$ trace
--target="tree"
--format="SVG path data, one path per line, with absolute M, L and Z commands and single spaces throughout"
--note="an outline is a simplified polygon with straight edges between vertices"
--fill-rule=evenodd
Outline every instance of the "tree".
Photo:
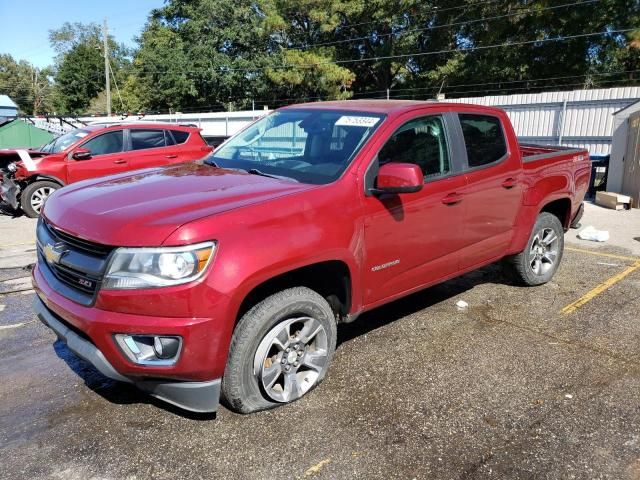
M 21 114 L 35 115 L 50 112 L 51 82 L 50 78 L 52 73 L 48 68 L 40 69 L 23 60 L 17 63 L 10 54 L 0 54 L 0 93 L 6 94 L 14 100 L 18 106 Z
M 104 60 L 102 32 L 97 24 L 66 23 L 59 29 L 50 31 L 49 37 L 52 47 L 58 54 L 56 58 L 55 81 L 55 89 L 56 107 L 60 113 L 83 113 L 89 106 L 92 100 L 104 89 L 105 83 Z M 130 66 L 130 52 L 124 45 L 118 44 L 109 36 L 109 60 L 114 76 L 122 81 L 126 80 L 127 70 Z

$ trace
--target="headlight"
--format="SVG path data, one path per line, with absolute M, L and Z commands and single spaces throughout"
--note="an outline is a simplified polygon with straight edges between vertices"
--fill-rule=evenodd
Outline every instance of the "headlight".
M 194 245 L 179 247 L 151 248 L 120 248 L 116 250 L 111 260 L 104 279 L 103 288 L 108 289 L 137 289 L 161 287 L 183 284 L 196 280 L 202 275 L 213 258 L 216 247 L 216 242 L 207 242 Z

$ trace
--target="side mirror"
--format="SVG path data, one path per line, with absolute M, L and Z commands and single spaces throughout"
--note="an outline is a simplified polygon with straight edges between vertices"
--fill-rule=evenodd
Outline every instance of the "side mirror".
M 377 177 L 375 188 L 371 192 L 376 195 L 388 193 L 412 193 L 420 191 L 424 185 L 424 177 L 420 167 L 414 164 L 406 163 L 388 163 L 380 167 Z
M 72 155 L 72 158 L 76 160 L 86 160 L 91 158 L 92 154 L 90 150 L 82 148 L 77 148 Z

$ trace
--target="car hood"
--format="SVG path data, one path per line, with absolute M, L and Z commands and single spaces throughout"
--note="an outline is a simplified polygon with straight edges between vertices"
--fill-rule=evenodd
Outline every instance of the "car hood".
M 0 169 L 4 169 L 11 163 L 16 162 L 20 168 L 28 171 L 37 170 L 40 163 L 50 161 L 59 161 L 64 160 L 64 154 L 49 154 L 35 150 L 21 149 L 0 149 Z M 22 162 L 21 153 L 31 158 L 34 164 L 33 168 L 29 168 Z
M 181 165 L 145 170 L 77 183 L 56 192 L 47 200 L 43 215 L 54 226 L 70 234 L 101 244 L 117 246 L 148 246 L 159 245 L 175 230 L 187 222 L 316 187 L 312 185 L 248 174 L 240 171 L 223 169 L 197 163 L 187 163 Z

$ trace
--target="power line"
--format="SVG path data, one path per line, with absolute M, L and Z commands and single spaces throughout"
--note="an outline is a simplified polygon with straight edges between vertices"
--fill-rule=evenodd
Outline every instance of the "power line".
M 377 38 L 381 38 L 404 35 L 410 33 L 429 31 L 448 27 L 452 27 L 472 24 L 523 15 L 576 6 L 597 3 L 602 0 L 585 0 L 566 4 L 536 9 L 530 8 L 525 11 L 519 11 L 524 10 L 524 8 L 512 13 L 480 18 L 458 22 L 430 26 L 428 27 L 411 29 L 402 31 L 379 34 L 374 35 Z M 333 45 L 371 39 L 373 35 L 369 35 L 347 39 L 312 44 L 299 46 L 287 47 L 294 50 L 304 50 L 315 47 Z
M 314 68 L 325 65 L 340 65 L 354 63 L 360 63 L 373 61 L 390 60 L 437 55 L 458 52 L 467 52 L 487 50 L 498 48 L 510 47 L 566 41 L 572 39 L 619 34 L 637 30 L 633 28 L 610 30 L 602 32 L 595 32 L 524 41 L 508 42 L 497 44 L 466 47 L 462 47 L 432 51 L 370 57 L 320 62 L 292 65 L 278 65 L 262 67 L 246 68 L 223 68 L 223 72 L 253 72 L 262 71 L 270 69 L 274 70 L 293 69 Z M 215 71 L 214 67 L 205 69 L 192 70 L 180 69 L 179 73 L 205 73 Z M 147 70 L 138 73 L 166 73 L 178 70 L 172 69 L 166 69 L 162 70 Z
M 524 83 L 567 79 L 605 76 L 620 75 L 630 73 L 640 73 L 640 69 L 628 70 L 615 72 L 593 73 L 589 73 L 581 75 L 562 76 L 539 78 L 528 78 L 516 80 L 509 80 L 480 83 L 454 84 L 447 85 L 445 88 L 474 86 L 497 85 L 506 85 L 516 83 Z M 430 87 L 391 88 L 391 92 L 423 90 L 430 90 L 437 87 L 434 86 Z M 386 93 L 387 89 L 384 90 L 368 91 L 357 93 L 355 95 L 367 95 L 379 93 Z
M 464 9 L 466 9 L 480 5 L 487 5 L 499 2 L 503 0 L 481 0 L 476 2 L 463 4 L 456 6 L 444 8 L 440 8 L 437 6 L 432 7 L 433 11 L 431 12 L 436 14 L 449 11 Z M 339 28 L 344 29 L 358 26 L 387 23 L 393 23 L 396 19 L 401 20 L 409 18 L 416 18 L 416 15 L 402 14 L 392 16 L 387 19 L 375 21 L 361 22 L 341 25 Z

